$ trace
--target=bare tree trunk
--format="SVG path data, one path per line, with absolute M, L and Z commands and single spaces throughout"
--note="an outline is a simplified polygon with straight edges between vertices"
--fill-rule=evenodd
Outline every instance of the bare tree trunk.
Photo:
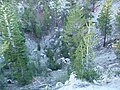
M 89 51 L 88 48 L 89 50 L 88 45 L 87 46 L 86 57 L 86 68 L 88 69 L 89 60 L 88 62 L 89 58 L 89 53 L 88 55 Z
M 87 51 L 86 52 L 86 67 L 88 70 L 89 60 L 89 41 L 90 43 L 89 38 L 90 38 L 92 37 L 88 37 L 86 47 Z M 88 30 L 88 34 L 90 34 L 91 30 L 90 28 L 90 24 L 89 22 Z
M 95 12 L 95 3 L 93 3 L 92 10 L 92 12 Z
M 106 45 L 106 30 L 105 28 L 105 33 L 104 38 L 103 47 L 107 46 Z

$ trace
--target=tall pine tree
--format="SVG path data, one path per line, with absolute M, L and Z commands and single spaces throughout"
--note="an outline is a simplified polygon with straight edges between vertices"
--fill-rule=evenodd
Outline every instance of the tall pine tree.
M 120 27 L 120 6 L 116 16 L 116 24 L 119 29 Z
M 98 21 L 99 28 L 101 32 L 101 35 L 104 36 L 103 48 L 104 47 L 106 46 L 106 41 L 107 35 L 110 35 L 111 34 L 111 30 L 112 28 L 110 23 L 111 15 L 111 0 L 106 0 L 104 5 L 103 6 L 103 7 L 99 16 Z
M 32 77 L 27 66 L 27 64 L 29 60 L 27 57 L 26 53 L 25 40 L 24 36 L 23 35 L 19 29 L 19 23 L 18 19 L 19 20 L 16 14 L 15 4 L 11 1 L 10 2 L 4 1 L 1 0 L 0 3 L 0 18 L 1 16 L 0 21 L 1 22 L 0 25 L 1 26 L 0 29 L 2 30 L 0 30 L 2 34 L 2 39 L 3 37 L 2 43 L 8 42 L 9 44 L 8 48 L 5 50 L 3 54 L 6 62 L 8 64 L 10 72 L 11 72 L 11 76 L 10 78 L 14 80 L 16 80 L 20 83 L 19 84 L 23 85 L 29 82 L 32 78 Z
M 115 53 L 117 57 L 117 59 L 120 59 L 120 41 L 119 39 L 115 45 L 113 43 L 113 48 L 115 49 Z M 120 7 L 119 7 L 116 17 L 116 25 L 118 29 L 119 31 L 120 29 Z M 119 34 L 120 36 L 120 33 Z M 120 38 L 120 37 L 119 36 L 119 38 Z
M 92 53 L 92 48 L 91 48 L 93 44 L 92 39 L 92 38 L 94 34 L 91 28 L 91 24 L 90 17 L 83 17 L 84 13 L 81 12 L 83 11 L 79 8 L 81 7 L 75 6 L 70 12 L 68 16 L 67 17 L 67 23 L 66 21 L 65 27 L 63 33 L 63 40 L 67 45 L 67 46 L 69 49 L 70 57 L 71 61 L 71 65 L 72 69 L 76 73 L 78 78 L 83 79 L 85 79 L 91 81 L 96 78 L 96 74 L 92 67 L 91 66 L 91 62 L 93 54 Z

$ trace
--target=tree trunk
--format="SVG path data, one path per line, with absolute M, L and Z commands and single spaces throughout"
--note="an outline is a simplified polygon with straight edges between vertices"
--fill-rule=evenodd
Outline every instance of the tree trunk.
M 95 12 L 95 3 L 93 3 L 92 10 L 92 12 Z
M 103 47 L 107 46 L 106 45 L 106 29 L 105 31 L 104 40 Z
M 88 48 L 89 49 L 87 44 L 87 48 L 86 57 L 86 66 L 87 70 L 88 68 L 89 60 L 88 62 L 89 58 L 89 52 Z

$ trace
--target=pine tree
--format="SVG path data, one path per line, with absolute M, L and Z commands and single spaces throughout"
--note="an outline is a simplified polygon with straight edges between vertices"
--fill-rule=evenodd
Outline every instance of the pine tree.
M 106 0 L 104 5 L 103 6 L 102 10 L 99 16 L 98 21 L 99 28 L 101 32 L 101 35 L 104 36 L 103 48 L 104 47 L 106 46 L 106 41 L 107 35 L 110 35 L 111 34 L 111 30 L 112 28 L 110 23 L 111 13 L 111 0 Z
M 66 0 L 53 0 L 53 4 L 50 4 L 50 11 L 51 17 L 53 22 L 51 23 L 55 26 L 53 27 L 61 27 L 61 26 L 63 23 L 69 8 L 70 8 L 70 3 Z
M 92 31 L 91 26 L 90 28 L 91 24 L 90 17 L 86 19 L 85 16 L 83 19 L 83 15 L 84 15 L 80 9 L 80 8 L 76 6 L 76 7 L 72 9 L 67 17 L 67 21 L 65 25 L 65 27 L 63 33 L 63 41 L 66 43 L 69 50 L 71 62 L 71 66 L 73 70 L 74 70 L 77 75 L 78 78 L 82 79 L 86 79 L 90 81 L 91 81 L 96 78 L 96 74 L 97 75 L 91 66 L 92 54 L 92 49 L 91 47 L 93 44 L 92 40 L 91 40 L 94 34 Z M 95 74 L 92 74 L 93 73 Z M 87 75 L 89 76 L 86 76 Z
M 51 8 L 50 14 L 51 12 L 51 17 L 53 22 L 51 23 L 55 26 L 53 27 L 57 27 L 58 25 L 58 18 L 60 15 L 60 10 L 59 12 L 60 6 L 58 0 L 53 0 L 53 4 L 51 4 L 50 8 L 51 6 L 50 10 Z
M 117 57 L 117 59 L 120 59 L 120 40 L 118 40 L 116 44 L 113 44 L 113 48 L 115 49 L 115 53 Z M 120 30 L 119 27 L 120 29 L 120 7 L 119 7 L 116 17 L 116 25 L 119 30 Z M 119 34 L 120 36 L 120 33 Z
M 21 20 L 22 22 L 21 23 L 22 24 L 22 29 L 23 29 L 23 31 L 25 31 L 25 32 L 33 32 L 36 35 L 36 37 L 39 37 L 40 36 L 41 28 L 42 25 L 40 25 L 40 23 L 37 21 L 37 19 L 35 18 L 35 13 L 34 13 L 34 1 L 33 0 L 29 0 L 25 3 L 25 6 L 24 6 L 24 13 L 22 13 L 22 15 L 21 15 Z M 21 13 L 20 14 L 21 14 Z M 39 25 L 38 24 L 39 24 Z M 39 27 L 38 27 L 39 26 Z M 39 28 L 39 29 L 38 29 Z
M 49 9 L 48 4 L 46 0 L 42 1 L 36 1 L 36 5 L 34 2 L 34 0 L 26 0 L 28 1 L 24 4 L 26 5 L 24 8 L 24 13 L 21 15 L 21 19 L 22 23 L 21 21 L 23 31 L 28 32 L 32 32 L 36 38 L 36 41 L 38 45 L 37 44 L 38 48 L 38 51 L 40 51 L 40 40 L 43 35 L 46 34 L 46 33 L 49 28 L 50 22 L 49 13 Z M 43 19 L 40 20 L 38 19 L 37 14 L 40 15 L 37 13 L 43 13 L 43 16 L 38 16 Z M 43 6 L 41 11 L 40 5 L 44 5 Z
M 45 30 L 49 28 L 50 21 L 49 14 L 50 16 L 48 4 L 46 0 L 44 2 L 43 0 L 44 10 L 44 19 L 43 24 L 44 22 L 44 28 Z M 46 28 L 45 29 L 45 27 L 46 27 Z
M 118 40 L 116 44 L 113 44 L 113 47 L 118 60 L 120 59 L 120 40 Z
M 120 27 L 120 6 L 117 14 L 116 17 L 116 24 L 119 29 Z
M 32 79 L 31 75 L 27 66 L 28 61 L 29 61 L 26 54 L 25 39 L 23 35 L 19 29 L 19 23 L 18 19 L 19 20 L 17 16 L 16 15 L 16 10 L 13 2 L 0 1 L 0 13 L 1 11 L 0 15 L 1 19 L 0 20 L 1 24 L 0 22 L 1 29 L 0 27 L 2 34 L 2 39 L 3 37 L 2 43 L 5 43 L 7 41 L 9 43 L 8 47 L 4 52 L 3 54 L 5 59 L 6 63 L 7 64 L 9 65 L 9 69 L 11 73 L 11 78 L 18 81 L 20 85 L 23 85 L 27 83 Z

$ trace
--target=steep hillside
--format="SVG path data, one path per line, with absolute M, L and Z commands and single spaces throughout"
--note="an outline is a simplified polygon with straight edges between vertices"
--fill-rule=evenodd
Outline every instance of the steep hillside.
M 0 14 L 0 60 L 0 90 L 120 90 L 120 62 L 119 58 L 120 54 L 119 40 L 120 40 L 119 26 L 116 25 L 116 16 L 118 12 L 120 5 L 120 0 L 30 0 L 26 1 L 26 0 L 15 1 L 13 0 L 9 1 L 0 0 L 0 12 L 5 12 Z M 101 11 L 107 22 L 99 23 L 103 19 L 99 19 L 101 15 Z M 110 23 L 108 18 L 104 15 L 105 9 L 107 13 L 110 11 Z M 7 8 L 12 7 L 14 12 L 12 12 Z M 110 5 L 110 9 L 107 9 L 106 8 Z M 106 25 L 105 28 L 100 25 Z M 16 22 L 10 23 L 15 20 Z M 22 44 L 22 47 L 18 46 Z M 110 28 L 105 29 L 109 26 Z M 105 30 L 107 31 L 102 31 L 102 29 Z M 108 31 L 111 29 L 110 33 Z M 106 35 L 106 40 L 104 39 Z M 7 21 L 7 23 L 3 21 Z

